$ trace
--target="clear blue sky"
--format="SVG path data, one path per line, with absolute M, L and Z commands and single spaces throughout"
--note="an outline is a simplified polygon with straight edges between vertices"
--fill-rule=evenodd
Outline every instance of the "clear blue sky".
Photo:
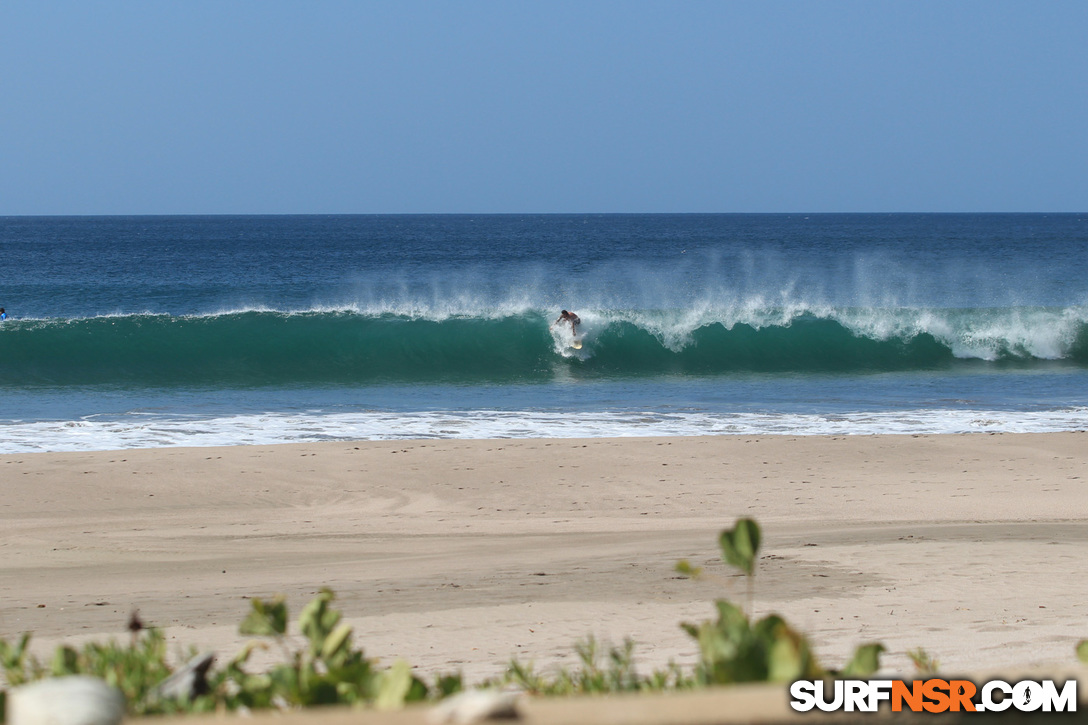
M 70 2 L 0 1 L 0 214 L 539 212 L 1088 211 L 1088 2 L 1077 1 L 855 2 L 514 1 L 338 2 L 314 0 Z

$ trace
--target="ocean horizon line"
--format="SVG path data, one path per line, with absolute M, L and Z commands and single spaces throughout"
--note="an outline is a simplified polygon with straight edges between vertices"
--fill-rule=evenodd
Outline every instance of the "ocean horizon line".
M 527 211 L 387 212 L 117 212 L 93 213 L 0 213 L 0 219 L 84 219 L 183 218 L 270 218 L 343 217 L 347 218 L 370 217 L 382 218 L 391 217 L 534 217 L 653 217 L 657 216 L 694 217 L 773 217 L 814 216 L 825 217 L 846 216 L 859 217 L 916 216 L 921 217 L 984 216 L 988 217 L 1009 216 L 1069 216 L 1088 215 L 1088 209 L 1080 210 L 1019 211 L 970 210 L 914 211 L 643 211 L 637 212 L 615 211 Z

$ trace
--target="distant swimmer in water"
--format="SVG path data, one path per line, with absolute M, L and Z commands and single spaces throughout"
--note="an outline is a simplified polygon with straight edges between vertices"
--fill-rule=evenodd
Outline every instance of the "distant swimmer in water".
M 552 325 L 560 325 L 565 323 L 569 323 L 572 331 L 572 335 L 577 335 L 577 329 L 581 322 L 580 318 L 574 313 L 563 309 L 560 316 Z
M 0 307 L 0 321 L 6 320 L 7 318 L 7 314 L 4 308 Z

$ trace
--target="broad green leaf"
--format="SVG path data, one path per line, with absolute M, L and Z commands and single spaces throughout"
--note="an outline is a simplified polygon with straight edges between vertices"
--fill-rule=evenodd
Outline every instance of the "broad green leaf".
M 784 632 L 772 640 L 768 655 L 768 680 L 775 682 L 791 682 L 800 678 L 805 670 L 805 653 L 803 649 L 803 642 L 798 638 L 793 637 L 788 633 Z
M 321 657 L 326 660 L 331 660 L 344 655 L 350 648 L 353 629 L 350 625 L 344 623 L 336 627 L 324 641 L 321 652 Z
M 737 639 L 749 632 L 751 628 L 747 616 L 740 607 L 726 600 L 716 600 L 715 603 L 718 613 L 717 627 L 733 639 Z
M 1088 664 L 1088 639 L 1079 641 L 1076 647 L 1076 653 L 1079 660 L 1083 663 Z
M 440 696 L 444 698 L 462 691 L 464 688 L 462 676 L 460 672 L 453 674 L 440 674 L 436 676 L 434 688 Z
M 302 705 L 306 703 L 302 687 L 302 674 L 298 668 L 284 664 L 274 667 L 267 673 L 271 681 L 270 684 L 275 694 L 282 698 L 289 704 Z
M 55 651 L 51 667 L 52 674 L 57 677 L 79 673 L 78 653 L 71 646 L 58 646 Z
M 288 617 L 285 596 L 278 595 L 268 602 L 257 598 L 251 600 L 252 610 L 239 626 L 240 634 L 255 636 L 283 636 L 286 632 Z
M 842 671 L 842 676 L 858 678 L 872 676 L 880 667 L 880 654 L 885 651 L 885 647 L 879 643 L 870 643 L 856 648 L 853 658 Z
M 5 640 L 0 640 L 0 664 L 4 669 L 10 686 L 20 684 L 25 680 L 24 671 L 27 648 L 32 634 L 26 631 L 21 637 L 17 645 L 11 645 Z
M 414 676 L 411 678 L 409 690 L 405 697 L 406 703 L 413 703 L 420 702 L 427 699 L 428 695 L 428 688 L 425 682 Z
M 776 615 L 771 615 L 758 623 L 755 629 L 763 640 L 769 643 L 769 653 L 768 680 L 782 682 L 792 681 L 802 678 L 813 678 L 819 676 L 820 670 L 812 653 L 808 640 L 804 635 L 790 627 L 786 621 Z
M 375 702 L 376 708 L 383 710 L 398 709 L 404 706 L 407 697 L 413 683 L 413 678 L 410 664 L 404 660 L 397 660 L 392 666 L 382 674 L 378 692 Z
M 753 630 L 758 637 L 771 641 L 779 636 L 780 632 L 783 628 L 789 629 L 788 625 L 782 617 L 776 614 L 770 614 L 754 623 Z
M 329 608 L 329 604 L 335 597 L 334 593 L 328 588 L 323 588 L 318 595 L 305 606 L 299 616 L 299 625 L 300 629 L 310 642 L 311 652 L 316 655 L 323 651 L 325 641 L 340 621 L 341 615 L 338 611 Z
M 725 561 L 743 571 L 749 576 L 753 576 L 761 539 L 760 527 L 754 520 L 747 518 L 742 518 L 737 520 L 733 529 L 723 531 L 720 536 L 719 541 Z
M 29 632 L 25 632 L 21 635 L 19 643 L 13 652 L 13 655 L 21 662 L 26 653 L 32 634 Z

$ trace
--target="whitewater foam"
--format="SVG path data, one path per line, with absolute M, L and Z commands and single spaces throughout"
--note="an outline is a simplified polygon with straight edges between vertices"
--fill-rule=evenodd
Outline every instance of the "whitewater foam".
M 0 425 L 7 453 L 111 450 L 141 448 L 258 445 L 328 441 L 424 439 L 583 438 L 718 435 L 836 435 L 1006 433 L 1077 431 L 1088 429 L 1088 407 L 1075 407 L 1035 412 L 979 410 L 916 410 L 820 414 L 704 413 L 645 411 L 616 412 L 466 411 L 387 412 L 374 411 L 345 414 L 254 414 L 205 418 L 192 416 L 168 417 L 142 415 L 111 419 L 99 415 L 71 421 L 16 422 Z

